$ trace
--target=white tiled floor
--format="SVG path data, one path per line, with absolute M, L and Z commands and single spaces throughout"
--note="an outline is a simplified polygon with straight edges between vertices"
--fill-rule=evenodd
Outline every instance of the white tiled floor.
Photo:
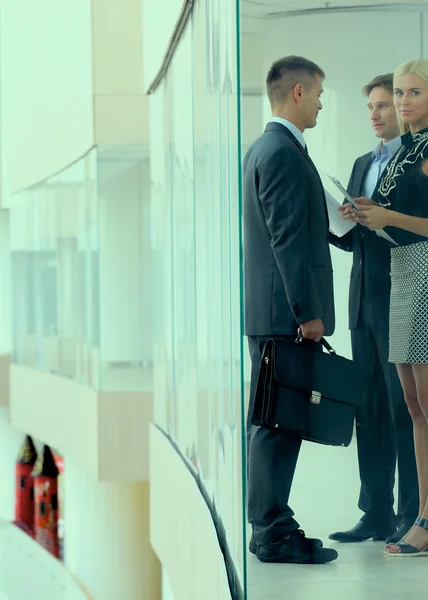
M 335 547 L 339 553 L 339 559 L 328 565 L 284 565 L 262 564 L 252 555 L 248 554 L 248 600 L 398 600 L 428 600 L 428 558 L 410 559 L 392 559 L 382 556 L 383 544 L 370 541 L 360 544 L 337 544 L 328 540 L 328 535 L 334 531 L 351 528 L 362 515 L 356 506 L 359 488 L 359 481 L 355 444 L 348 449 L 324 447 L 313 444 L 303 444 L 292 492 L 291 504 L 301 526 L 309 536 L 322 538 L 325 546 Z

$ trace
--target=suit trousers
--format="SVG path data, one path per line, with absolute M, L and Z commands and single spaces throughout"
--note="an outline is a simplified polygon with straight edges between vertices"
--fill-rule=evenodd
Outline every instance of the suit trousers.
M 374 329 L 370 327 L 359 327 L 351 331 L 352 348 L 354 360 L 369 380 L 363 404 L 356 410 L 356 429 L 361 486 L 359 501 L 359 507 L 365 514 L 362 520 L 376 523 L 380 526 L 388 527 L 396 524 L 394 513 L 394 486 L 396 465 L 398 456 L 399 492 L 397 518 L 398 524 L 412 522 L 417 516 L 419 508 L 419 498 L 413 436 L 413 423 L 407 408 L 395 365 L 388 363 L 388 331 Z
M 252 426 L 248 418 L 247 423 L 247 467 L 248 489 L 248 519 L 252 526 L 255 543 L 259 545 L 277 541 L 287 533 L 298 529 L 299 525 L 294 518 L 294 513 L 288 503 L 293 479 L 302 441 L 299 435 L 269 430 L 264 428 Z M 248 338 L 252 365 L 250 391 L 250 400 L 249 415 L 251 415 L 256 389 L 261 359 L 265 343 L 270 338 L 294 341 L 295 336 L 252 336 Z M 310 346 L 313 342 L 306 342 Z

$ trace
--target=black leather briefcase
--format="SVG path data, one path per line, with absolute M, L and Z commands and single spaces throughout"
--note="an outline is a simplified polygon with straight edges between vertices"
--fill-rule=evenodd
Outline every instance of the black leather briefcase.
M 252 424 L 274 430 L 292 432 L 311 442 L 335 446 L 348 446 L 352 438 L 356 407 L 362 402 L 365 389 L 363 376 L 358 371 L 353 361 L 337 355 L 324 338 L 321 343 L 328 351 L 324 353 L 314 345 L 310 348 L 301 342 L 301 336 L 294 342 L 279 341 L 272 339 L 267 341 L 263 353 L 251 420 Z

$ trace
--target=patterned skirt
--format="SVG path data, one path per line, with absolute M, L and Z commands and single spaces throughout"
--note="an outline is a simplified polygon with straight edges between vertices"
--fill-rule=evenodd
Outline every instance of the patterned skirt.
M 393 248 L 391 252 L 391 291 L 390 314 L 390 340 L 389 361 L 398 364 L 428 364 L 428 242 L 424 241 L 406 246 Z

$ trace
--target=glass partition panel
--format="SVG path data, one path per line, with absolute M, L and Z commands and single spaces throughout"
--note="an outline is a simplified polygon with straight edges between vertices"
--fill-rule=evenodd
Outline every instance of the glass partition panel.
M 10 355 L 12 348 L 12 343 L 11 336 L 12 332 L 11 319 L 12 315 L 11 308 L 11 297 L 9 292 L 10 288 L 11 270 L 10 242 L 9 227 L 10 218 L 8 210 L 2 210 L 0 213 L 0 274 L 1 280 L 5 282 L 7 292 L 2 295 L 0 299 L 0 355 Z
M 152 273 L 150 231 L 150 185 L 148 148 L 134 146 L 104 146 L 95 149 L 64 171 L 17 195 L 10 212 L 14 318 L 13 323 L 14 359 L 17 363 L 74 380 L 97 389 L 131 391 L 152 389 Z
M 11 209 L 10 223 L 12 270 L 13 331 L 14 359 L 17 363 L 69 378 L 96 387 L 99 381 L 98 368 L 99 340 L 98 315 L 98 208 L 96 166 L 96 152 L 92 151 L 68 169 L 17 195 Z
M 99 309 L 100 331 L 100 388 L 107 390 L 131 391 L 152 389 L 152 271 L 150 233 L 150 168 L 147 148 L 142 146 L 103 146 L 98 148 L 99 233 L 100 253 L 99 257 L 100 301 Z
M 181 39 L 165 78 L 151 99 L 152 238 L 154 262 L 154 365 L 155 421 L 174 441 L 201 483 L 208 497 L 217 524 L 223 532 L 237 573 L 231 575 L 232 586 L 238 589 L 243 584 L 242 469 L 241 400 L 242 396 L 240 219 L 238 119 L 238 78 L 236 48 L 236 7 L 225 0 L 211 0 L 195 4 L 191 21 Z
M 410 576 L 408 561 L 389 560 L 383 556 L 384 541 L 367 544 L 357 542 L 385 537 L 395 532 L 396 524 L 410 526 L 419 510 L 411 423 L 394 366 L 388 364 L 389 307 L 388 282 L 383 290 L 372 291 L 368 283 L 369 272 L 388 281 L 390 267 L 389 254 L 383 263 L 377 253 L 359 249 L 367 232 L 360 229 L 352 253 L 331 247 L 334 275 L 336 330 L 330 341 L 338 352 L 347 357 L 354 357 L 367 381 L 368 391 L 357 414 L 356 433 L 349 448 L 337 448 L 303 442 L 297 465 L 281 488 L 277 487 L 276 506 L 284 508 L 288 503 L 295 514 L 294 521 L 279 508 L 266 515 L 265 523 L 252 522 L 263 529 L 271 526 L 271 540 L 280 539 L 285 531 L 279 527 L 285 523 L 289 531 L 297 527 L 296 520 L 310 537 L 320 538 L 326 547 L 337 549 L 338 557 L 327 570 L 311 565 L 267 565 L 248 550 L 248 600 L 290 598 L 370 598 L 383 599 L 402 596 L 422 599 L 426 593 L 424 571 L 415 565 Z M 303 132 L 310 156 L 327 186 L 325 175 L 330 173 L 347 186 L 356 158 L 363 157 L 368 168 L 374 159 L 373 149 L 391 140 L 374 130 L 362 88 L 377 76 L 392 73 L 400 63 L 423 56 L 426 45 L 428 3 L 348 2 L 338 9 L 330 2 L 328 9 L 318 9 L 310 0 L 258 3 L 241 0 L 242 153 L 262 134 L 272 114 L 264 85 L 269 68 L 276 59 L 291 55 L 302 56 L 317 63 L 325 72 L 323 103 L 317 126 Z M 348 299 L 354 304 L 360 291 L 364 296 L 364 306 L 379 304 L 376 323 L 370 324 L 364 312 L 350 334 L 348 327 Z M 266 511 L 272 496 L 260 485 L 252 498 Z M 367 172 L 357 165 L 358 184 L 353 189 L 353 195 L 364 195 Z M 292 451 L 275 453 L 275 461 L 283 469 L 294 462 Z M 245 350 L 245 388 L 249 395 L 250 373 L 249 355 Z M 371 342 L 357 346 L 360 335 L 369 335 Z M 393 90 L 386 93 L 387 102 L 393 107 Z M 292 111 L 280 115 L 292 121 Z M 407 38 L 405 47 L 395 41 L 403 38 Z M 352 544 L 339 544 L 338 540 L 356 542 Z M 398 469 L 395 485 L 394 476 L 396 461 Z M 357 531 L 348 533 L 357 524 Z

